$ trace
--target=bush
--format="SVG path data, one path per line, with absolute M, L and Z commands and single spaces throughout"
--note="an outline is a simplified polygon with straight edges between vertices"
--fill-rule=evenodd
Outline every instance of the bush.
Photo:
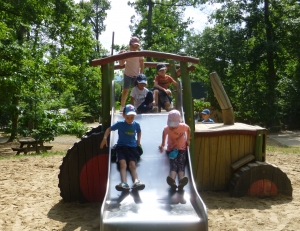
M 66 122 L 65 122 L 58 124 L 58 127 L 59 133 L 64 134 L 68 134 L 77 135 L 75 136 L 79 138 L 81 137 L 86 133 L 88 129 L 85 124 L 80 121 L 68 121 Z

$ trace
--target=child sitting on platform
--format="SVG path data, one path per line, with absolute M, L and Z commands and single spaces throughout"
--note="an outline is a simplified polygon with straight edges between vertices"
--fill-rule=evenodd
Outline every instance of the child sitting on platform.
M 147 82 L 146 76 L 143 74 L 139 74 L 137 77 L 136 85 L 132 90 L 130 95 L 131 99 L 131 104 L 133 104 L 137 110 L 137 113 L 158 112 L 156 107 L 153 111 L 153 93 L 146 88 Z
M 171 99 L 172 93 L 170 89 L 169 90 L 169 85 L 171 84 L 177 88 L 179 84 L 170 76 L 165 74 L 167 69 L 165 64 L 161 63 L 160 63 L 156 65 L 157 75 L 155 78 L 154 83 L 154 92 L 153 90 L 155 105 L 152 107 L 155 108 L 160 105 L 166 110 L 168 111 L 172 110 L 171 103 L 172 97 Z

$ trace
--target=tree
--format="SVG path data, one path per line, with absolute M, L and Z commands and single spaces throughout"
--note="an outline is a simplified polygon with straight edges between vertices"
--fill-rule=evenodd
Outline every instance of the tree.
M 280 84 L 283 79 L 290 79 L 292 74 L 286 75 L 287 67 L 291 65 L 290 59 L 295 64 L 295 50 L 291 49 L 290 36 L 295 33 L 288 27 L 294 25 L 293 20 L 298 17 L 296 12 L 300 6 L 293 1 L 267 1 L 250 1 L 246 2 L 242 1 L 204 1 L 207 2 L 222 2 L 222 8 L 218 10 L 211 16 L 211 20 L 215 21 L 214 27 L 205 29 L 200 35 L 192 35 L 190 39 L 196 43 L 188 43 L 186 50 L 190 53 L 197 53 L 204 67 L 208 70 L 217 71 L 222 79 L 224 86 L 228 91 L 237 115 L 238 119 L 267 126 L 268 128 L 280 125 L 284 116 L 283 112 L 285 107 L 282 103 L 282 91 L 286 91 L 287 84 Z M 294 27 L 295 32 L 299 30 Z M 294 41 L 298 44 L 298 39 Z

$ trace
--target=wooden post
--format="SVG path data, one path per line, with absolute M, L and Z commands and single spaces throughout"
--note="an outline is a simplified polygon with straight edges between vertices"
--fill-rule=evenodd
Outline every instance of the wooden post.
M 185 123 L 188 124 L 191 130 L 190 139 L 190 152 L 192 163 L 192 168 L 193 166 L 194 167 L 195 158 L 194 160 L 194 131 L 195 129 L 194 116 L 192 104 L 192 100 L 191 85 L 188 73 L 188 66 L 187 62 L 180 62 L 181 77 L 183 86 L 183 105 L 184 111 Z
M 219 78 L 216 72 L 214 72 L 210 74 L 211 85 L 218 102 L 222 110 L 222 114 L 223 120 L 224 125 L 233 125 L 234 123 L 234 115 L 232 106 L 230 101 L 227 95 Z
M 172 78 L 176 81 L 178 80 L 177 76 L 175 63 L 174 60 L 170 60 L 170 70 Z M 179 89 L 177 88 L 172 90 L 174 91 L 173 93 L 173 97 L 175 101 L 174 104 L 176 109 L 178 109 L 178 98 L 179 94 L 178 96 L 179 91 L 178 93 Z
M 264 161 L 263 158 L 262 154 L 263 150 L 263 131 L 257 131 L 257 133 L 255 143 L 255 157 L 256 161 Z
M 106 64 L 101 66 L 102 78 L 102 131 L 105 131 L 109 126 L 110 128 L 110 115 L 111 105 L 110 101 L 111 97 L 111 85 L 110 70 L 109 65 L 111 64 Z

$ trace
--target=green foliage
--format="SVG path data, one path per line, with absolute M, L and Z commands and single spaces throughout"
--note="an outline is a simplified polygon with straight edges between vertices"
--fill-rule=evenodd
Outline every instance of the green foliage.
M 86 105 L 75 105 L 73 106 L 72 106 L 70 110 L 67 111 L 67 115 L 70 120 L 76 121 L 81 120 L 86 117 L 90 116 L 90 114 L 86 112 L 85 113 Z
M 62 123 L 61 122 L 58 126 L 58 129 L 60 134 L 68 134 L 77 135 L 75 136 L 79 138 L 82 137 L 88 130 L 86 124 L 85 124 L 80 121 L 66 121 Z
M 194 106 L 194 112 L 201 112 L 202 110 L 211 106 L 210 102 L 207 102 L 202 99 L 195 99 L 193 100 Z

